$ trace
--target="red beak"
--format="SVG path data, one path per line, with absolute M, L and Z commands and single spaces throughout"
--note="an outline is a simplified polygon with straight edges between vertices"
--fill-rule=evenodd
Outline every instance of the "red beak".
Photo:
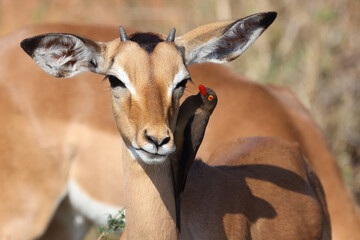
M 199 87 L 198 87 L 200 91 L 203 96 L 206 96 L 206 89 L 203 85 L 199 85 Z

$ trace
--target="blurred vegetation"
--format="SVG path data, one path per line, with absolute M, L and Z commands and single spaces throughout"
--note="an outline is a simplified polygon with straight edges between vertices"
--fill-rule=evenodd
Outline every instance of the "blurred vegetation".
M 199 25 L 221 20 L 238 18 L 262 11 L 278 11 L 278 19 L 243 56 L 229 65 L 233 69 L 255 81 L 286 86 L 293 90 L 312 114 L 321 129 L 338 160 L 347 183 L 360 201 L 360 63 L 360 0 L 304 0 L 300 1 L 272 0 L 253 1 L 237 0 L 107 0 L 100 1 L 91 0 L 0 0 L 0 36 L 7 34 L 23 26 L 40 23 L 82 23 L 132 26 L 142 30 L 160 31 L 166 33 L 175 25 L 179 35 Z
M 98 227 L 99 236 L 98 236 L 97 240 L 103 240 L 115 237 L 117 237 L 117 236 L 113 234 L 117 233 L 121 234 L 122 231 L 123 233 L 125 226 L 125 211 L 123 210 L 119 210 L 118 214 L 114 216 L 113 216 L 110 214 L 108 215 L 107 226 L 102 226 Z

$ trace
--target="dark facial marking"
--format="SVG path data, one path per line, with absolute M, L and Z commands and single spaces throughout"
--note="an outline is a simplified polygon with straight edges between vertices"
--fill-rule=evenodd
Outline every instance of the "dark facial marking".
M 149 53 L 149 54 L 153 52 L 154 48 L 156 47 L 158 43 L 163 42 L 165 41 L 163 40 L 156 35 L 151 33 L 134 33 L 130 38 L 130 40 L 139 44 L 141 48 L 142 48 Z

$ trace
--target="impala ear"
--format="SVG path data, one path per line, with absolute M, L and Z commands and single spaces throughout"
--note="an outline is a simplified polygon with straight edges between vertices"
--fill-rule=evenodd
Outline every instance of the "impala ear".
M 183 53 L 185 62 L 188 65 L 195 63 L 210 62 L 222 63 L 232 61 L 243 53 L 263 32 L 276 18 L 277 14 L 276 12 L 269 12 L 265 13 L 259 13 L 234 21 L 227 21 L 210 24 L 199 27 L 191 31 L 180 37 L 176 38 L 175 43 Z
M 70 34 L 63 34 L 51 33 L 49 34 L 40 35 L 25 39 L 20 44 L 23 49 L 44 71 L 53 76 L 61 78 L 71 77 L 81 72 L 90 71 L 98 73 L 103 73 L 104 71 L 101 66 L 104 61 L 102 54 L 104 52 L 105 44 L 97 43 L 91 40 Z

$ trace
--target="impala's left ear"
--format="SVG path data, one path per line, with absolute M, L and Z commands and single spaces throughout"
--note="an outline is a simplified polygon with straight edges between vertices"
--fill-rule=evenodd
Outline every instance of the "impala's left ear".
M 61 78 L 71 77 L 81 72 L 90 71 L 102 74 L 104 73 L 103 65 L 104 61 L 103 57 L 106 45 L 103 43 L 98 43 L 89 39 L 70 34 L 51 33 L 49 34 L 40 35 L 25 39 L 21 42 L 21 46 L 23 49 L 44 71 L 53 76 Z
M 175 39 L 175 43 L 183 53 L 185 62 L 188 65 L 195 63 L 206 62 L 211 62 L 222 63 L 231 61 L 241 55 L 263 32 L 275 19 L 278 14 L 275 12 L 269 12 L 265 13 L 259 13 L 234 21 L 219 22 L 202 26 L 195 29 L 182 36 Z

